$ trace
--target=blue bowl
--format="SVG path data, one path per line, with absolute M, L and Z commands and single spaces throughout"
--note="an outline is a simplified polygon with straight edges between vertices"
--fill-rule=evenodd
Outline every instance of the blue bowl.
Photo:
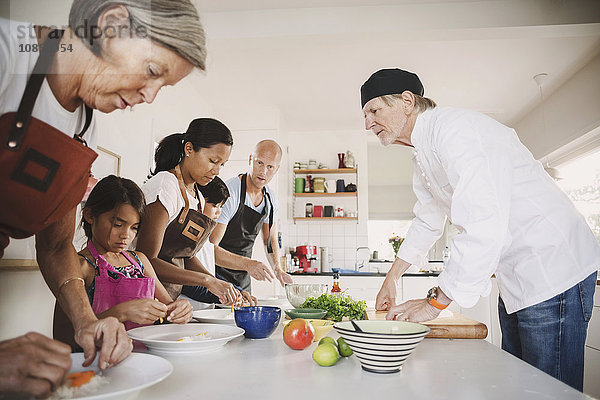
M 269 337 L 274 331 L 278 325 L 281 318 L 281 310 L 279 307 L 265 306 L 252 306 L 248 307 L 238 307 L 234 309 L 234 317 L 237 326 L 245 330 L 244 336 L 248 338 L 260 339 Z

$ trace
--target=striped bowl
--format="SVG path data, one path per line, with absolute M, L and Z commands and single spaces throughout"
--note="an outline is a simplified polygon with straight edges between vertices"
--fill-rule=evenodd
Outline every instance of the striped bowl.
M 360 361 L 362 368 L 366 371 L 378 373 L 394 373 L 400 371 L 404 362 L 416 347 L 430 331 L 429 327 L 416 323 L 401 321 L 363 320 L 365 321 L 355 321 L 363 332 L 357 332 L 349 321 L 335 323 L 334 328 L 346 342 Z

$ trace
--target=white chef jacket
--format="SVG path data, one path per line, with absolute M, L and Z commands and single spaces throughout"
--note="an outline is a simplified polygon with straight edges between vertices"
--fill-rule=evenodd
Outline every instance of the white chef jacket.
M 509 313 L 537 304 L 567 290 L 597 270 L 600 265 L 600 247 L 584 218 L 517 137 L 516 132 L 483 114 L 471 111 L 444 107 L 438 107 L 424 112 L 418 116 L 411 136 L 414 152 L 415 171 L 412 184 L 418 201 L 413 209 L 416 216 L 396 257 L 417 265 L 442 233 L 447 216 L 460 232 L 451 241 L 452 250 L 446 269 L 439 275 L 439 285 L 446 295 L 463 307 L 473 307 L 481 296 L 490 295 L 492 273 L 496 275 L 501 296 Z

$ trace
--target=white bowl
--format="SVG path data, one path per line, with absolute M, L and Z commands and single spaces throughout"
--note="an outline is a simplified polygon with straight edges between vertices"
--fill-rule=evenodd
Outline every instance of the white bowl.
M 328 292 L 328 285 L 324 284 L 285 284 L 286 295 L 288 300 L 295 308 L 299 308 L 304 302 L 307 298 L 312 297 L 318 297 L 323 294 Z
M 417 346 L 429 332 L 430 328 L 421 324 L 402 321 L 382 321 L 378 320 L 370 321 L 354 321 L 364 332 L 357 332 L 350 321 L 334 323 L 334 328 L 345 340 L 359 360 L 363 369 L 370 372 L 381 373 L 392 373 L 400 371 L 403 364 Z

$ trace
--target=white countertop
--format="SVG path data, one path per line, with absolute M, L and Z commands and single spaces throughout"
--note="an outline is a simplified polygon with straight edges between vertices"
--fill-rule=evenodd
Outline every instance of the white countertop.
M 174 372 L 166 380 L 142 391 L 137 398 L 146 400 L 161 399 L 201 399 L 280 400 L 299 399 L 306 400 L 335 399 L 422 399 L 433 400 L 450 399 L 471 400 L 492 399 L 507 400 L 528 399 L 588 399 L 590 398 L 483 340 L 449 339 L 425 339 L 406 362 L 401 373 L 383 375 L 364 372 L 355 356 L 341 359 L 334 367 L 320 367 L 311 359 L 316 343 L 301 351 L 292 350 L 283 343 L 281 325 L 269 339 L 256 340 L 237 338 L 218 351 L 190 357 L 165 357 L 174 365 Z M 333 330 L 330 336 L 338 337 Z

